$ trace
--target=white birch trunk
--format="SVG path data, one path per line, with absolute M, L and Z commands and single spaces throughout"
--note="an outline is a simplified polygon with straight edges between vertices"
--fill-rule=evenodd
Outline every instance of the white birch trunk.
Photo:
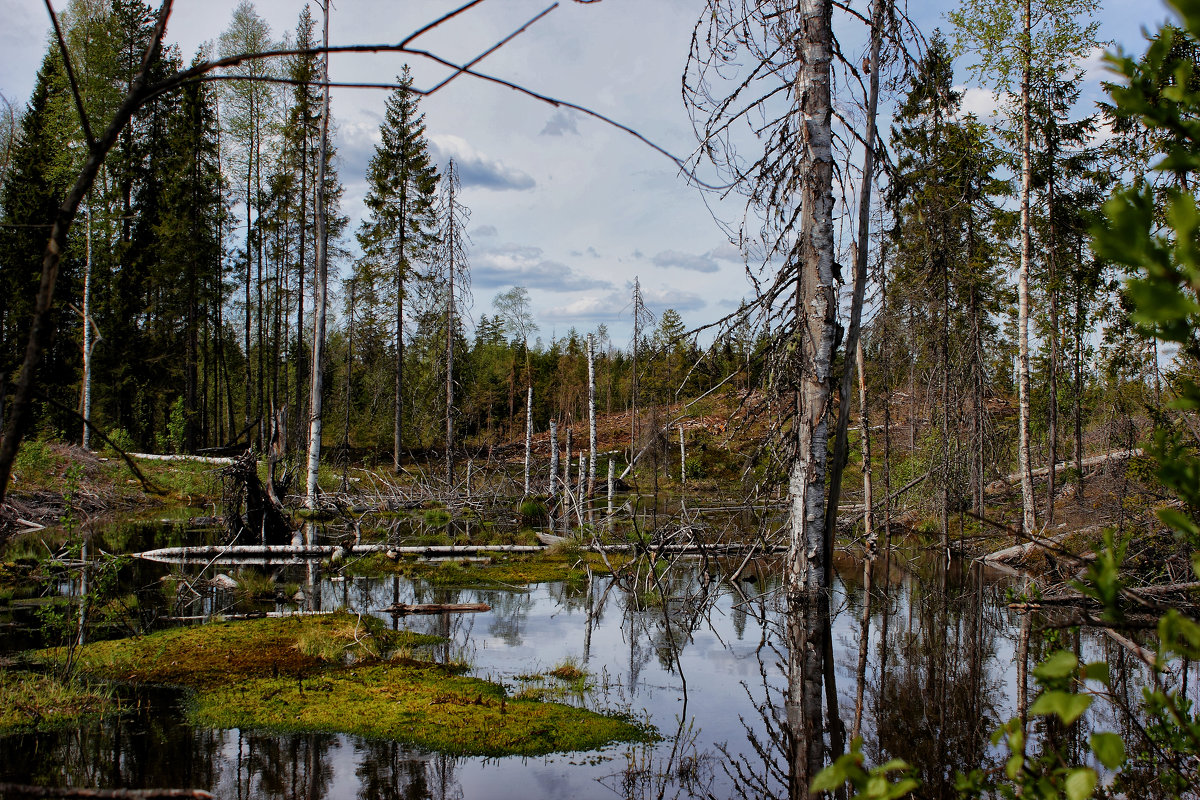
M 862 441 L 862 462 L 864 505 L 864 530 L 867 548 L 867 558 L 870 560 L 874 558 L 876 547 L 876 537 L 874 525 L 873 492 L 871 469 L 872 461 L 868 403 L 865 380 L 865 362 L 862 343 L 860 338 L 856 345 L 860 415 L 860 426 Z M 869 587 L 869 569 L 867 583 Z
M 684 430 L 682 425 L 678 427 L 680 455 L 680 469 L 681 485 L 686 484 L 686 456 L 684 434 Z
M 330 97 L 328 53 L 322 61 L 322 80 L 324 87 L 322 99 L 316 193 L 316 231 L 317 305 L 315 312 L 313 343 L 311 358 L 310 404 L 311 408 L 306 489 L 306 504 L 309 509 L 316 509 L 318 504 L 318 472 L 321 452 L 323 371 L 322 366 L 326 329 L 327 303 L 327 273 L 328 269 L 326 204 L 325 189 Z M 323 46 L 328 48 L 330 0 L 325 0 L 323 7 Z
M 1029 311 L 1029 283 L 1031 252 L 1031 233 L 1030 202 L 1032 173 L 1030 128 L 1031 108 L 1030 88 L 1031 76 L 1031 15 L 1030 0 L 1025 0 L 1023 21 L 1025 40 L 1024 44 L 1021 105 L 1022 123 L 1021 155 L 1022 163 L 1020 198 L 1020 262 L 1018 280 L 1018 323 L 1019 467 L 1021 479 L 1024 530 L 1031 533 L 1036 527 L 1036 516 L 1031 469 L 1030 444 L 1030 416 Z
M 614 495 L 615 473 L 614 463 L 611 457 L 608 460 L 608 474 L 607 497 L 607 516 L 612 517 L 614 510 Z
M 529 496 L 530 490 L 531 457 L 532 445 L 532 397 L 533 395 L 531 383 L 527 388 L 526 428 L 524 470 L 524 494 Z
M 552 500 L 556 494 L 556 489 L 557 477 L 559 466 L 559 458 L 557 438 L 557 421 L 552 419 L 550 422 L 550 450 L 551 448 L 550 463 L 549 496 Z
M 92 353 L 93 347 L 91 311 L 92 247 L 92 202 L 89 196 L 87 211 L 86 254 L 82 314 L 83 312 L 83 379 L 81 411 L 83 420 L 81 443 L 83 449 L 90 450 L 90 429 L 92 398 Z
M 595 491 L 597 436 L 595 390 L 594 339 L 592 334 L 588 334 L 587 345 L 588 391 L 589 437 L 589 449 L 587 481 L 587 494 L 589 502 Z
M 797 148 L 804 180 L 801 187 L 802 214 L 799 235 L 799 293 L 796 297 L 800 375 L 797 395 L 796 454 L 790 469 L 788 492 L 790 538 L 787 562 L 788 595 L 797 597 L 824 587 L 827 558 L 825 535 L 825 477 L 828 447 L 827 411 L 830 394 L 836 302 L 833 268 L 834 250 L 832 173 L 833 169 L 831 116 L 832 0 L 802 0 L 797 4 L 795 40 L 797 71 L 793 95 L 800 104 L 796 114 Z

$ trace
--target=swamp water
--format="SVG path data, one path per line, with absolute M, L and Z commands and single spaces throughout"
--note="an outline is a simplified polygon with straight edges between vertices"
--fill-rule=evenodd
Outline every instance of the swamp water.
M 212 730 L 187 724 L 184 694 L 166 689 L 128 689 L 125 713 L 51 733 L 0 737 L 0 781 L 107 788 L 187 787 L 208 789 L 218 798 L 554 798 L 787 797 L 790 770 L 783 695 L 788 685 L 784 603 L 777 562 L 753 561 L 735 582 L 726 579 L 742 561 L 683 559 L 633 582 L 597 574 L 581 582 L 437 589 L 417 578 L 342 576 L 333 567 L 312 562 L 262 567 L 210 566 L 204 575 L 255 571 L 301 592 L 277 608 L 337 609 L 378 616 L 389 626 L 444 636 L 435 658 L 470 664 L 469 674 L 504 684 L 510 693 L 545 687 L 560 701 L 633 716 L 654 726 L 663 738 L 655 744 L 614 744 L 597 751 L 534 757 L 476 758 L 426 752 L 393 742 L 336 734 L 277 734 L 246 730 Z M 1016 651 L 1022 616 L 1009 607 L 1014 578 L 987 573 L 978 565 L 956 564 L 947 572 L 917 561 L 892 563 L 886 588 L 879 566 L 872 595 L 865 660 L 860 659 L 864 596 L 860 566 L 845 563 L 831 594 L 829 631 L 840 725 L 850 732 L 861 693 L 861 731 L 869 764 L 901 757 L 915 766 L 923 783 L 919 796 L 951 797 L 956 772 L 1001 766 L 1006 754 L 989 742 L 993 729 L 1016 713 Z M 1129 651 L 1095 629 L 1057 628 L 1053 618 L 1036 616 L 1030 647 L 1031 664 L 1055 648 L 1075 649 L 1085 661 L 1106 660 L 1113 671 L 1116 701 L 1095 703 L 1074 735 L 1077 758 L 1087 760 L 1087 730 L 1114 730 L 1131 739 L 1137 720 L 1119 708 L 1137 706 L 1146 671 Z M 381 610 L 396 603 L 487 603 L 491 611 L 396 618 Z M 231 605 L 230 590 L 211 589 L 198 593 L 185 612 L 203 616 Z M 588 688 L 572 692 L 544 675 L 565 662 L 587 671 Z M 173 566 L 138 562 L 126 577 L 131 587 L 154 586 Z M 178 543 L 179 533 L 154 535 L 155 545 Z M 1195 668 L 1176 677 L 1197 685 Z M 134 536 L 122 544 L 142 546 L 144 537 Z

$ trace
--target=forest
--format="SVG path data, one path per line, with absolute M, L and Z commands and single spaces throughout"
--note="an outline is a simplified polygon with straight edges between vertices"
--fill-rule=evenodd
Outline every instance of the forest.
M 466 62 L 425 50 L 420 36 L 463 22 L 482 0 L 445 11 L 396 45 L 330 44 L 330 5 L 301 3 L 293 28 L 275 32 L 250 0 L 240 0 L 219 38 L 190 54 L 164 40 L 172 2 L 73 0 L 55 12 L 29 101 L 0 95 L 0 619 L 0 696 L 14 714 L 0 717 L 0 797 L 39 796 L 37 786 L 88 788 L 32 694 L 63 693 L 63 725 L 117 750 L 121 727 L 102 709 L 163 683 L 194 694 L 171 745 L 186 754 L 230 746 L 229 731 L 255 731 L 266 751 L 292 750 L 291 779 L 337 797 L 329 751 L 361 740 L 372 768 L 394 771 L 356 784 L 364 798 L 408 769 L 404 797 L 481 796 L 490 772 L 525 756 L 627 746 L 622 769 L 581 778 L 623 796 L 1187 797 L 1200 782 L 1200 620 L 1200 214 L 1191 184 L 1200 166 L 1200 7 L 1171 0 L 1173 19 L 1127 51 L 1101 39 L 1099 0 L 961 0 L 937 30 L 922 31 L 903 2 L 696 0 L 690 51 L 677 54 L 695 150 L 675 156 L 624 121 L 491 75 L 484 59 L 517 34 Z M 485 297 L 472 286 L 472 214 L 457 164 L 431 143 L 423 104 L 462 81 L 487 81 L 633 136 L 716 208 L 712 227 L 737 251 L 745 280 L 720 318 L 650 308 L 639 277 L 628 288 L 628 342 L 589 322 L 547 331 L 524 284 Z M 449 69 L 431 88 L 406 67 L 377 84 L 379 115 L 361 219 L 350 219 L 336 141 L 338 84 L 331 55 L 383 52 Z M 706 729 L 687 718 L 689 679 L 707 694 L 728 690 L 695 652 L 706 630 L 735 654 L 750 617 L 762 631 L 753 670 L 736 672 L 749 701 Z M 555 667 L 487 661 L 473 614 L 519 659 L 522 628 L 541 606 L 556 606 L 586 643 Z M 355 664 L 428 711 L 403 734 L 378 695 L 305 700 L 304 683 L 349 687 Z M 239 732 L 235 784 L 166 771 L 162 787 L 123 773 L 102 786 L 120 793 L 196 784 L 196 796 L 240 796 L 265 775 L 242 765 Z M 682 692 L 675 718 L 637 694 L 639 663 Z M 473 715 L 462 740 L 438 739 L 444 702 Z M 304 723 L 268 706 L 296 679 L 291 703 L 319 706 Z M 204 661 L 208 636 L 230 649 L 228 685 Z M 1089 65 L 1107 51 L 1101 102 L 1083 97 Z M 39 776 L 17 756 L 41 747 L 64 754 Z M 620 636 L 621 664 L 599 661 L 591 637 Z M 993 115 L 972 113 L 967 83 L 996 99 Z M 593 699 L 613 669 L 620 701 Z M 535 672 L 544 683 L 506 695 L 510 683 Z M 383 751 L 400 742 L 433 760 Z

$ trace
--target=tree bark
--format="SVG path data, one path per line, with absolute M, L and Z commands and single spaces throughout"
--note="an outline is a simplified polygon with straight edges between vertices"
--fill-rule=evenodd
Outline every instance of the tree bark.
M 1021 105 L 1022 126 L 1021 139 L 1020 241 L 1020 262 L 1018 278 L 1018 377 L 1019 433 L 1018 454 L 1021 479 L 1023 514 L 1023 527 L 1026 532 L 1033 532 L 1037 526 L 1030 453 L 1030 415 L 1029 313 L 1030 309 L 1029 286 L 1031 251 L 1031 236 L 1030 201 L 1032 174 L 1030 129 L 1031 125 L 1031 0 L 1025 0 L 1023 16 L 1024 37 L 1022 58 Z
M 318 152 L 316 197 L 316 251 L 317 305 L 315 312 L 311 368 L 310 399 L 311 407 L 306 489 L 306 501 L 308 509 L 316 509 L 318 502 L 318 472 L 321 452 L 322 416 L 323 364 L 326 328 L 328 259 L 325 178 L 330 98 L 329 81 L 329 58 L 327 53 L 322 62 L 323 91 Z M 330 0 L 323 3 L 323 46 L 328 48 Z
M 531 462 L 532 450 L 532 402 L 533 390 L 530 384 L 527 389 L 526 428 L 524 468 L 524 493 L 527 497 L 530 492 Z
M 798 67 L 793 95 L 798 101 L 796 123 L 802 180 L 800 204 L 802 213 L 798 238 L 798 291 L 796 296 L 798 367 L 797 415 L 795 423 L 796 449 L 790 469 L 788 490 L 790 541 L 786 572 L 789 595 L 819 590 L 828 585 L 830 541 L 827 529 L 825 486 L 828 446 L 828 412 L 835 333 L 836 293 L 834 280 L 833 171 L 831 114 L 832 8 L 831 0 L 801 0 L 796 11 L 797 30 L 787 34 L 794 37 Z

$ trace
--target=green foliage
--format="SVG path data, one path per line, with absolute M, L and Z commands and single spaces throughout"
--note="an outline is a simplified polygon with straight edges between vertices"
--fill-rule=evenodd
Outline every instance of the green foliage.
M 44 477 L 57 466 L 57 460 L 54 456 L 48 443 L 42 439 L 34 439 L 25 442 L 19 451 L 14 462 L 14 471 L 17 477 L 22 480 L 35 480 L 39 477 Z
M 1016 716 L 991 735 L 994 746 L 1004 741 L 1009 752 L 1003 776 L 978 770 L 957 777 L 957 789 L 962 796 L 1036 797 L 1046 799 L 1085 800 L 1093 795 L 1100 777 L 1092 767 L 1073 764 L 1055 742 L 1046 742 L 1038 755 L 1029 755 L 1025 725 Z M 1102 692 L 1109 687 L 1109 674 L 1106 662 L 1082 664 L 1071 651 L 1061 650 L 1051 654 L 1032 671 L 1041 692 L 1027 710 L 1030 717 L 1050 717 L 1066 729 L 1076 725 L 1093 702 L 1089 681 L 1100 686 Z M 1100 763 L 1111 769 L 1119 769 L 1125 762 L 1124 742 L 1115 733 L 1096 733 L 1089 738 L 1089 747 Z
M 841 756 L 815 776 L 810 787 L 811 792 L 839 792 L 847 782 L 856 791 L 850 800 L 895 800 L 909 794 L 919 787 L 919 783 L 911 774 L 911 769 L 907 763 L 898 758 L 868 769 L 864 767 L 865 757 L 862 753 L 862 737 L 856 737 L 851 743 L 849 752 Z
M 1140 125 L 1154 137 L 1163 156 L 1153 169 L 1168 182 L 1157 189 L 1148 183 L 1118 191 L 1104 206 L 1105 222 L 1094 230 L 1097 253 L 1129 270 L 1126 291 L 1134 320 L 1143 336 L 1177 343 L 1190 359 L 1200 358 L 1200 212 L 1195 195 L 1186 188 L 1186 175 L 1200 168 L 1200 91 L 1196 74 L 1197 33 L 1200 29 L 1200 7 L 1177 3 L 1185 28 L 1164 27 L 1153 40 L 1141 61 L 1122 54 L 1109 59 L 1127 85 L 1110 87 L 1118 119 Z M 1200 545 L 1200 462 L 1194 437 L 1185 435 L 1176 424 L 1158 425 L 1151 450 L 1158 462 L 1157 475 L 1163 486 L 1182 501 L 1182 510 L 1164 509 L 1159 517 L 1194 546 Z M 1180 414 L 1194 414 L 1200 407 L 1200 386 L 1186 376 L 1176 385 L 1176 395 L 1170 405 Z

